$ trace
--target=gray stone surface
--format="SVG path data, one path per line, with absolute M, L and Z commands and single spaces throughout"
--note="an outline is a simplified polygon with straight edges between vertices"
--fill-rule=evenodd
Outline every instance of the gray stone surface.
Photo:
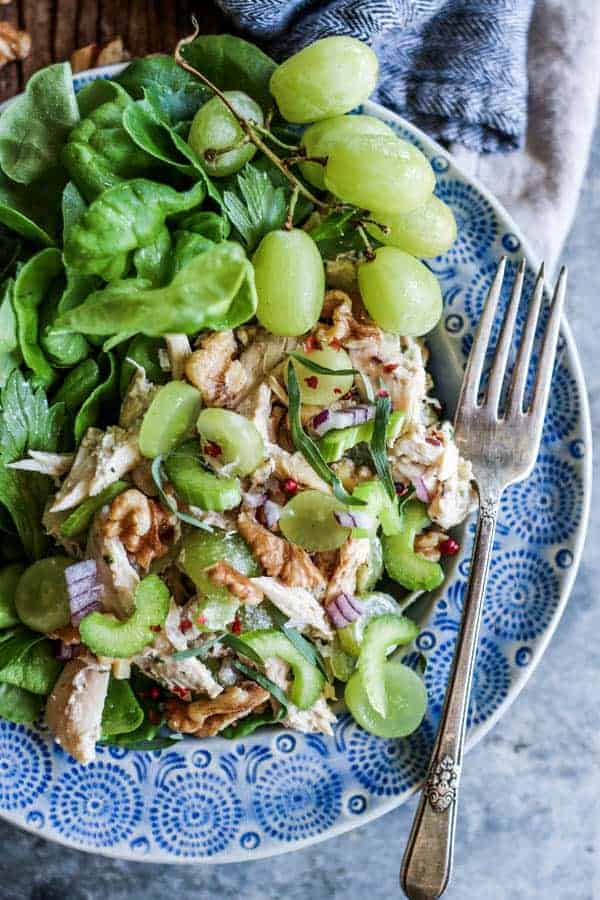
M 526 690 L 489 735 L 469 755 L 463 780 L 455 875 L 447 900 L 589 900 L 600 895 L 600 870 L 596 871 L 600 822 L 600 705 L 597 698 L 600 679 L 600 609 L 596 593 L 600 577 L 600 515 L 592 504 L 592 518 L 586 549 L 576 586 L 559 629 Z M 414 802 L 360 829 L 316 846 L 274 859 L 227 866 L 160 867 L 90 856 L 54 845 L 0 822 L 0 897 L 4 900 L 161 900 L 165 898 L 237 900 L 343 900 L 385 900 L 398 896 L 397 875 L 399 861 L 410 824 Z M 593 421 L 600 424 L 600 260 L 597 252 L 600 235 L 600 131 L 598 127 L 577 219 L 563 256 L 571 270 L 569 313 L 588 379 Z

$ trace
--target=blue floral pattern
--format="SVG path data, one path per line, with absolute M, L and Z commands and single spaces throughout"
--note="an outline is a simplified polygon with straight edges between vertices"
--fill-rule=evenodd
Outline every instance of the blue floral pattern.
M 266 833 L 279 841 L 291 842 L 320 834 L 331 827 L 341 810 L 342 781 L 340 775 L 316 755 L 304 753 L 273 760 L 265 767 L 256 780 L 253 804 L 257 819 Z
M 108 848 L 128 838 L 140 820 L 143 806 L 141 791 L 131 776 L 119 765 L 112 763 L 96 762 L 84 768 L 73 764 L 58 778 L 50 794 L 50 816 L 53 827 L 61 837 L 96 848 Z
M 403 802 L 423 779 L 441 709 L 467 587 L 473 523 L 463 529 L 461 559 L 429 612 L 420 637 L 405 659 L 412 666 L 426 656 L 425 680 L 430 700 L 426 719 L 414 736 L 398 741 L 377 738 L 362 731 L 346 712 L 339 715 L 332 737 L 266 729 L 240 741 L 183 739 L 172 751 L 136 753 L 120 748 L 100 747 L 97 762 L 83 769 L 52 743 L 47 731 L 0 721 L 0 815 L 43 836 L 85 849 L 127 858 L 166 862 L 247 860 L 279 852 L 344 831 Z M 541 455 L 530 479 L 507 493 L 503 501 L 485 611 L 469 720 L 471 742 L 510 704 L 532 672 L 564 606 L 580 555 L 590 483 L 589 421 L 585 392 L 568 329 L 564 329 L 560 358 L 555 372 Z M 519 231 L 492 198 L 459 173 L 447 153 L 419 131 L 373 104 L 367 104 L 363 111 L 384 119 L 400 136 L 417 144 L 430 159 L 438 180 L 437 194 L 453 208 L 459 227 L 458 241 L 448 254 L 428 262 L 440 280 L 445 304 L 444 331 L 452 356 L 462 362 L 469 350 L 485 296 L 500 257 L 506 254 L 511 275 L 525 253 L 528 259 L 524 293 L 532 290 L 535 269 Z M 76 79 L 76 86 L 110 72 L 101 70 Z

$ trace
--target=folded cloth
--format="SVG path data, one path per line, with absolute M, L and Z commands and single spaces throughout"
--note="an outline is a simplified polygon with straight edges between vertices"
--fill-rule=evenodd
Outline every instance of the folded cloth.
M 528 62 L 529 92 L 528 128 L 522 149 L 507 155 L 481 155 L 459 145 L 452 145 L 453 154 L 462 167 L 485 183 L 512 214 L 531 244 L 539 259 L 544 259 L 549 275 L 557 265 L 563 244 L 571 226 L 586 166 L 597 113 L 600 84 L 600 0 L 537 0 L 530 28 Z
M 233 20 L 237 27 L 258 41 L 276 58 L 283 58 L 310 42 L 331 34 L 352 35 L 372 45 L 380 59 L 381 79 L 374 99 L 403 115 L 438 139 L 458 141 L 477 151 L 515 148 L 520 144 L 526 125 L 527 85 L 526 58 L 527 34 L 533 0 L 324 0 L 218 0 L 220 6 Z
M 330 34 L 350 34 L 370 43 L 379 55 L 381 67 L 380 85 L 374 98 L 408 118 L 436 138 L 449 143 L 458 162 L 487 185 L 505 205 L 529 239 L 539 257 L 545 259 L 550 269 L 555 265 L 573 217 L 585 169 L 597 110 L 600 79 L 600 0 L 535 0 L 512 0 L 216 0 L 239 28 L 277 58 L 282 58 L 314 40 Z

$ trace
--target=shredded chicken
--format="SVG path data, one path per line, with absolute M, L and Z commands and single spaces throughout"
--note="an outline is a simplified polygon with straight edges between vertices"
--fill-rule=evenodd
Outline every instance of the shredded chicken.
M 474 505 L 475 496 L 472 484 L 472 470 L 470 462 L 462 460 L 448 428 L 427 428 L 423 425 L 413 424 L 395 441 L 390 449 L 391 472 L 395 481 L 409 480 L 414 483 L 420 479 L 429 496 L 428 514 L 433 521 L 446 530 L 456 525 L 466 517 Z
M 78 505 L 88 497 L 97 495 L 106 487 L 112 484 L 136 466 L 141 458 L 136 434 L 117 426 L 111 426 L 104 432 L 94 428 L 88 429 L 77 451 L 72 467 L 56 495 L 50 511 L 57 512 L 72 508 Z
M 245 376 L 245 386 L 240 398 L 245 396 L 258 386 L 272 370 L 284 360 L 287 354 L 295 349 L 298 345 L 297 338 L 272 335 L 262 328 L 253 329 L 238 329 L 236 333 L 241 338 L 243 334 L 247 339 L 247 346 L 240 356 L 239 361 Z
M 332 727 L 337 718 L 328 704 L 326 699 L 322 694 L 309 709 L 301 710 L 292 703 L 288 702 L 286 715 L 282 721 L 283 726 L 305 733 L 324 733 L 329 735 L 333 734 Z M 265 661 L 265 674 L 286 693 L 289 686 L 289 666 L 282 660 L 278 658 L 270 658 Z
M 104 587 L 102 598 L 103 607 L 106 611 L 113 612 L 122 617 L 130 616 L 134 609 L 134 594 L 140 579 L 138 573 L 129 560 L 126 550 L 119 537 L 107 535 L 107 529 L 111 530 L 108 524 L 108 509 L 105 508 L 95 515 L 88 536 L 86 551 L 86 557 L 96 560 L 98 580 Z
M 274 474 L 282 480 L 291 479 L 295 481 L 300 485 L 327 493 L 331 493 L 331 487 L 314 471 L 300 451 L 291 453 L 274 444 L 268 444 L 267 449 L 267 454 L 273 460 Z
M 300 547 L 292 544 L 263 527 L 249 511 L 242 511 L 238 517 L 237 524 L 240 533 L 250 546 L 267 575 L 280 578 L 285 585 L 304 588 L 310 591 L 321 591 L 325 585 L 324 579 L 306 551 Z
M 246 576 L 241 573 L 223 559 L 206 569 L 206 574 L 215 584 L 224 586 L 236 597 L 244 603 L 253 606 L 257 605 L 263 600 L 264 596 L 263 592 Z
M 6 468 L 11 468 L 19 470 L 36 472 L 57 478 L 66 474 L 70 469 L 73 463 L 74 455 L 70 453 L 53 453 L 28 449 L 28 457 L 11 463 L 6 464 Z
M 187 378 L 200 391 L 204 404 L 208 406 L 221 406 L 231 408 L 236 405 L 247 382 L 247 376 L 241 363 L 236 358 L 238 348 L 232 331 L 213 332 L 200 340 L 200 345 L 185 362 L 185 373 Z
M 369 560 L 370 544 L 368 538 L 357 538 L 351 537 L 340 547 L 337 564 L 327 586 L 326 597 L 326 602 L 334 599 L 340 594 L 355 595 L 357 590 L 357 576 L 359 569 Z
M 95 760 L 95 744 L 100 739 L 102 713 L 108 688 L 110 669 L 92 658 L 79 657 L 67 662 L 47 701 L 46 714 L 48 725 L 60 745 L 79 762 L 85 764 Z
M 171 375 L 173 379 L 180 380 L 184 377 L 186 363 L 192 352 L 189 340 L 186 334 L 180 334 L 174 333 L 165 335 L 165 341 L 170 364 Z
M 176 731 L 193 735 L 198 738 L 212 736 L 231 724 L 246 716 L 269 700 L 271 694 L 251 680 L 224 689 L 218 698 L 210 700 L 199 700 L 187 704 L 174 700 L 166 703 L 168 726 Z
M 251 579 L 252 583 L 263 592 L 268 599 L 289 618 L 290 625 L 300 631 L 307 632 L 324 640 L 332 640 L 334 635 L 333 629 L 323 607 L 311 592 L 301 587 L 291 587 L 282 583 L 275 578 L 266 576 L 261 576 Z
M 156 386 L 147 379 L 144 368 L 136 365 L 135 371 L 131 379 L 121 406 L 119 421 L 121 428 L 128 429 L 133 429 L 139 426 L 144 415 L 150 405 L 157 390 Z
M 263 438 L 267 442 L 273 442 L 276 436 L 271 419 L 272 395 L 271 389 L 266 382 L 263 382 L 243 400 L 237 410 L 242 415 L 252 421 Z
M 216 697 L 222 692 L 222 688 L 214 678 L 207 666 L 198 658 L 174 659 L 167 655 L 161 655 L 154 649 L 149 649 L 131 661 L 149 677 L 155 680 L 171 691 L 179 692 L 184 691 L 194 693 L 206 694 L 210 697 Z

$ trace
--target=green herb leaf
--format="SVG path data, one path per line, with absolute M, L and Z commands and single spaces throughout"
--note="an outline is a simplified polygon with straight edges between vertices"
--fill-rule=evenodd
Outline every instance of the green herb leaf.
M 219 732 L 219 736 L 231 739 L 246 737 L 253 733 L 260 727 L 277 723 L 285 717 L 286 709 L 281 705 L 275 713 L 270 711 L 264 713 L 250 714 L 237 722 L 228 726 Z
M 287 354 L 299 363 L 304 367 L 319 374 L 326 375 L 352 375 L 361 374 L 358 370 L 353 368 L 347 369 L 332 369 L 319 364 L 310 359 L 310 357 L 297 352 L 290 352 Z
M 241 90 L 257 101 L 265 111 L 274 105 L 269 89 L 270 78 L 276 68 L 276 63 L 255 45 L 232 35 L 223 34 L 219 35 L 201 35 L 182 49 L 182 54 L 191 65 L 205 75 L 214 85 L 222 90 Z
M 329 680 L 329 676 L 327 672 L 323 658 L 317 648 L 294 628 L 287 624 L 289 619 L 279 610 L 274 608 L 272 612 L 272 616 L 277 626 L 304 657 L 307 661 L 320 670 L 327 680 Z
M 257 683 L 266 690 L 280 703 L 283 708 L 287 710 L 288 699 L 284 692 L 272 681 L 262 673 L 246 665 L 238 660 L 232 662 L 233 667 L 250 679 Z
M 192 648 L 182 651 L 178 651 L 170 655 L 169 658 L 175 660 L 181 660 L 191 658 L 201 658 L 207 655 L 211 648 L 223 641 L 224 635 L 221 635 L 205 641 L 200 647 Z
M 11 684 L 0 684 L 0 716 L 10 722 L 29 724 L 34 723 L 42 709 L 43 698 Z
M 261 656 L 252 648 L 241 639 L 232 633 L 227 633 L 222 638 L 222 642 L 231 649 L 260 665 L 264 662 Z
M 381 395 L 376 398 L 376 410 L 373 429 L 373 433 L 370 445 L 370 452 L 373 463 L 380 480 L 390 498 L 395 504 L 397 497 L 394 482 L 391 474 L 387 455 L 386 438 L 387 430 L 392 408 L 391 401 L 388 395 Z
M 10 376 L 1 394 L 0 431 L 2 442 L 0 449 L 0 502 L 9 511 L 27 555 L 34 560 L 44 556 L 47 545 L 47 537 L 41 523 L 46 501 L 53 488 L 52 481 L 48 476 L 6 468 L 7 464 L 23 457 L 28 449 L 56 452 L 64 420 L 64 405 L 59 403 L 49 407 L 44 391 L 40 387 L 36 392 L 17 369 Z
M 115 679 L 111 675 L 102 713 L 101 731 L 103 740 L 121 734 L 128 734 L 134 731 L 143 723 L 144 713 L 128 681 L 123 679 Z
M 340 211 L 333 211 L 323 218 L 319 224 L 309 231 L 310 236 L 315 240 L 322 256 L 326 259 L 335 258 L 338 254 L 354 250 L 364 249 L 364 245 L 356 226 L 356 218 L 359 211 L 355 208 Z
M 237 193 L 225 191 L 223 197 L 223 205 L 232 223 L 242 238 L 250 253 L 268 232 L 281 228 L 287 215 L 286 191 L 281 187 L 274 187 L 267 173 L 248 163 L 237 177 Z
M 341 502 L 349 506 L 365 506 L 364 501 L 350 495 L 345 489 L 337 476 L 325 461 L 317 445 L 304 431 L 300 417 L 300 390 L 294 367 L 291 360 L 288 364 L 288 377 L 287 381 L 289 404 L 289 415 L 292 439 L 295 448 L 300 451 L 316 473 L 327 483 L 331 485 L 335 497 Z
M 29 78 L 24 93 L 15 98 L 2 114 L 0 121 L 0 165 L 4 173 L 15 182 L 27 185 L 46 174 L 60 164 L 60 154 L 66 138 L 79 119 L 79 112 L 73 86 L 71 67 L 67 62 L 45 67 Z

